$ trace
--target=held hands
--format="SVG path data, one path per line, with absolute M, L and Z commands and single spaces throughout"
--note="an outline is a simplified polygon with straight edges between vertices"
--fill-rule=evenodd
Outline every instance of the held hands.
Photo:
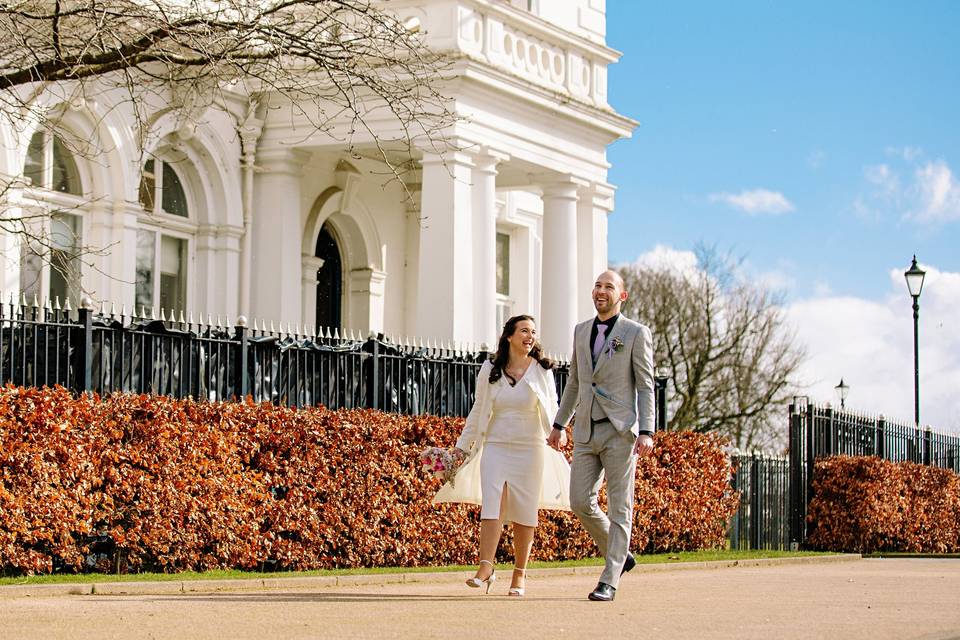
M 640 434 L 636 440 L 633 453 L 639 457 L 644 457 L 650 454 L 653 450 L 653 439 L 650 435 L 644 434 Z
M 565 429 L 563 430 L 553 428 L 546 441 L 548 446 L 559 451 L 566 443 L 567 438 Z

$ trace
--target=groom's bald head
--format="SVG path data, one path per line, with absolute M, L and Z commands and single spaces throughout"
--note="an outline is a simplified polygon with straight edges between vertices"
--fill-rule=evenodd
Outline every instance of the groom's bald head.
M 600 318 L 605 319 L 619 313 L 622 302 L 628 299 L 624 281 L 619 273 L 613 270 L 606 270 L 597 276 L 592 293 L 593 302 Z

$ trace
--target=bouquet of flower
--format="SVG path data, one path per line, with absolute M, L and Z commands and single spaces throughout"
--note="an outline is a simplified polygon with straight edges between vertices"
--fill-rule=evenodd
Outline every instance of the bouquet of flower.
M 441 447 L 429 447 L 420 454 L 420 458 L 422 465 L 422 469 L 426 472 L 430 473 L 446 482 L 452 482 L 457 471 L 466 459 L 466 455 L 461 449 L 457 448 L 446 449 Z

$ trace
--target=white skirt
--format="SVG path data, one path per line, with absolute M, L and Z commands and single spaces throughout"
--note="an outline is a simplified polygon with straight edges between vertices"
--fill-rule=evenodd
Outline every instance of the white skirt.
M 499 446 L 489 443 L 481 447 L 477 455 L 472 456 L 457 473 L 454 483 L 445 483 L 434 497 L 433 503 L 466 503 L 483 505 L 481 517 L 487 519 L 487 504 L 493 512 L 491 518 L 499 517 L 500 500 L 504 482 L 508 484 L 512 498 L 515 483 L 519 487 L 523 482 L 511 482 L 508 471 L 500 472 L 499 467 L 509 465 L 507 457 L 498 460 L 498 454 L 487 456 L 488 448 Z M 570 466 L 562 453 L 542 444 L 537 445 L 505 445 L 509 448 L 515 446 L 527 451 L 523 459 L 528 465 L 535 453 L 529 449 L 536 446 L 540 448 L 541 471 L 535 495 L 534 508 L 532 518 L 529 505 L 525 507 L 527 517 L 511 519 L 520 524 L 536 524 L 536 508 L 570 511 L 569 491 L 570 481 Z M 486 465 L 492 465 L 494 473 L 484 473 Z M 505 516 L 515 516 L 514 510 L 509 507 Z M 492 493 L 496 493 L 496 498 L 487 498 Z M 497 475 L 501 479 L 497 488 Z M 521 472 L 516 477 L 526 475 Z
M 496 519 L 528 526 L 536 526 L 544 463 L 544 446 L 539 443 L 522 444 L 488 443 L 484 447 L 480 464 L 482 500 L 481 519 Z M 506 500 L 502 501 L 504 487 L 508 488 Z

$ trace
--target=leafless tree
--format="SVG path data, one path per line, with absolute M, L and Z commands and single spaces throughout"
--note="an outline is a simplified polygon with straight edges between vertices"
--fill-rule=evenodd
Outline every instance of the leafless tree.
M 767 449 L 785 444 L 785 408 L 796 387 L 794 380 L 805 354 L 785 320 L 778 296 L 763 286 L 742 281 L 736 277 L 736 263 L 728 257 L 719 257 L 714 249 L 697 248 L 698 266 L 687 271 L 671 266 L 624 266 L 619 269 L 630 294 L 623 312 L 649 326 L 654 335 L 656 364 L 668 378 L 669 430 L 689 429 L 701 432 L 714 431 L 727 435 L 740 450 Z
M 357 155 L 355 138 L 374 148 L 388 179 L 403 176 L 414 144 L 444 151 L 444 132 L 456 119 L 442 90 L 449 58 L 424 46 L 417 19 L 400 20 L 384 2 L 361 0 L 0 0 L 0 112 L 15 129 L 40 122 L 41 126 L 56 127 L 56 113 L 44 113 L 37 105 L 37 97 L 45 93 L 68 105 L 104 96 L 112 106 L 123 102 L 135 118 L 133 126 L 144 143 L 150 111 L 173 108 L 186 129 L 194 125 L 208 108 L 220 108 L 236 117 L 238 130 L 251 112 L 262 115 L 271 108 L 287 109 L 309 124 L 305 137 L 321 132 L 342 142 L 345 149 Z M 49 253 L 51 245 L 28 215 L 14 221 L 7 217 L 3 231 L 27 236 L 31 244 Z M 83 139 L 71 151 L 95 162 L 99 151 Z M 4 180 L 5 191 L 16 183 L 16 176 Z
M 0 3 L 0 95 L 6 106 L 29 110 L 33 90 L 59 84 L 65 95 L 82 95 L 85 89 L 99 91 L 115 87 L 124 88 L 135 101 L 144 100 L 149 92 L 173 92 L 187 109 L 213 104 L 224 92 L 286 98 L 322 131 L 346 114 L 353 126 L 347 131 L 364 130 L 378 141 L 381 134 L 370 125 L 371 113 L 389 112 L 405 134 L 395 142 L 408 143 L 420 136 L 428 137 L 453 118 L 435 80 L 446 64 L 443 54 L 424 48 L 416 22 L 404 22 L 367 0 L 23 0 Z

